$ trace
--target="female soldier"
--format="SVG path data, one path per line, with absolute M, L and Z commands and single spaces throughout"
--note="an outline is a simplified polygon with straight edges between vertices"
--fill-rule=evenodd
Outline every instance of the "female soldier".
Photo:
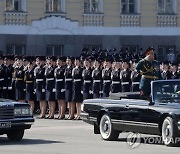
M 94 63 L 94 70 L 92 71 L 93 85 L 93 89 L 92 87 L 93 91 L 93 98 L 98 98 L 102 95 L 100 95 L 102 90 L 102 72 L 100 68 L 100 62 L 96 60 Z
M 112 79 L 111 87 L 111 91 L 112 93 L 116 93 L 121 92 L 121 88 L 120 75 L 120 63 L 116 61 L 114 63 L 113 61 L 113 66 L 114 68 L 111 73 L 111 81 Z
M 23 102 L 25 101 L 24 98 L 25 100 L 24 93 L 25 95 L 24 90 L 24 72 L 23 68 L 24 69 L 22 60 L 20 59 L 18 59 L 17 62 L 17 66 L 15 74 L 15 86 L 16 100 Z
M 105 63 L 104 68 L 102 71 L 103 85 L 103 97 L 109 97 L 110 90 L 111 80 L 111 64 L 110 59 L 105 59 L 107 60 L 103 63 Z
M 84 61 L 84 65 L 85 69 L 84 67 L 82 74 L 83 80 L 83 100 L 88 99 L 92 98 L 91 97 L 92 89 L 91 90 L 92 86 L 92 70 L 90 66 L 90 61 L 87 59 L 85 59 Z
M 122 64 L 122 69 L 123 69 L 120 74 L 121 83 L 122 87 L 122 92 L 130 92 L 131 82 L 131 72 L 129 68 L 130 63 L 129 65 L 128 60 L 124 60 Z
M 47 102 L 45 100 L 45 78 L 44 76 L 45 70 L 42 64 L 42 59 L 40 58 L 36 58 L 36 63 L 37 67 L 34 69 L 35 85 L 36 96 L 36 100 L 39 101 L 40 105 L 40 110 L 41 112 L 39 117 L 37 118 L 45 118 L 45 115 L 47 107 Z
M 34 113 L 34 73 L 33 66 L 32 62 L 29 62 L 27 65 L 27 72 L 26 70 L 24 80 L 26 84 L 26 101 L 28 101 L 29 105 L 30 103 L 32 113 Z
M 140 91 L 139 88 L 139 83 L 141 78 L 141 74 L 134 68 L 136 68 L 136 64 L 135 61 L 132 65 L 131 79 L 132 85 L 131 86 L 131 90 L 132 92 L 136 92 Z
M 58 102 L 59 115 L 57 116 L 59 117 L 55 118 L 60 120 L 65 118 L 66 105 L 65 98 L 64 80 L 64 75 L 65 69 L 63 65 L 63 60 L 62 58 L 58 58 L 56 62 L 57 67 L 54 72 L 55 80 L 55 86 L 56 92 L 55 97 Z
M 70 120 L 74 119 L 74 115 L 73 111 L 75 110 L 75 105 L 72 101 L 72 69 L 73 69 L 72 65 L 72 61 L 71 57 L 67 57 L 66 61 L 67 67 L 66 67 L 64 75 L 65 75 L 65 100 L 68 104 L 69 102 L 69 117 L 68 115 L 67 119 Z
M 83 100 L 83 97 L 81 93 L 82 87 L 82 68 L 80 67 L 80 63 L 79 58 L 76 58 L 75 61 L 75 66 L 72 71 L 73 83 L 73 97 L 72 101 L 76 104 L 77 114 L 76 118 L 74 119 L 79 120 L 80 118 L 81 108 L 81 104 Z M 74 112 L 72 109 L 72 114 L 73 116 Z
M 49 111 L 49 113 L 47 117 L 46 118 L 50 119 L 54 119 L 54 114 L 56 105 L 55 100 L 55 92 L 54 94 L 53 90 L 55 86 L 54 73 L 54 68 L 52 64 L 52 60 L 53 59 L 49 58 L 47 60 L 47 66 L 45 70 L 46 86 L 46 101 L 48 101 Z

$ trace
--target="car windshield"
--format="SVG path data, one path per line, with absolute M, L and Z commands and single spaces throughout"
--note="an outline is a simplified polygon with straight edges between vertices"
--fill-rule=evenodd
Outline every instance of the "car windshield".
M 180 80 L 176 81 L 166 81 L 154 82 L 153 85 L 153 99 L 155 102 L 162 103 L 179 103 L 180 105 Z

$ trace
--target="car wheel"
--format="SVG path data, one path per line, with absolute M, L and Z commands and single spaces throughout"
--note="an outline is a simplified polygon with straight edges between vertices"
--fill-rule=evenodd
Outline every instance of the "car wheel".
M 13 130 L 7 133 L 7 135 L 8 139 L 12 141 L 18 141 L 22 140 L 22 139 L 24 135 L 24 130 Z
M 106 140 L 117 140 L 119 135 L 119 132 L 116 130 L 114 130 L 112 125 L 110 117 L 106 114 L 105 114 L 101 117 L 100 124 L 100 133 L 103 139 Z
M 173 120 L 171 117 L 167 117 L 163 122 L 162 127 L 162 139 L 165 145 L 170 146 L 174 146 L 176 144 L 175 141 L 175 130 Z

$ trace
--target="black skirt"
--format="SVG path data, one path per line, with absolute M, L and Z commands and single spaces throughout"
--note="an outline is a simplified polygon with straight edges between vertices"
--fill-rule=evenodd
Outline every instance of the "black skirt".
M 83 96 L 81 92 L 82 88 L 81 90 L 81 81 L 77 81 L 79 82 L 74 82 L 73 87 L 73 96 L 72 101 L 75 102 L 82 102 L 83 100 Z
M 65 99 L 65 95 L 64 82 L 62 81 L 58 81 L 60 82 L 56 82 L 55 85 L 56 92 L 55 95 L 56 100 L 64 100 Z
M 118 84 L 112 84 L 111 87 L 111 91 L 112 93 L 116 93 L 121 92 L 121 84 L 120 83 Z
M 15 83 L 15 92 L 16 96 L 15 94 L 16 98 L 15 96 L 16 100 L 24 100 L 25 98 L 24 84 L 24 81 L 22 80 L 16 80 Z
M 34 101 L 34 88 L 33 83 L 29 84 L 26 84 L 26 101 Z
M 55 101 L 55 93 L 51 90 L 46 90 L 46 101 Z
M 72 81 L 69 81 L 65 82 L 65 101 L 68 102 L 72 102 Z
M 103 86 L 103 97 L 109 97 L 110 89 L 110 87 L 111 83 L 104 83 Z

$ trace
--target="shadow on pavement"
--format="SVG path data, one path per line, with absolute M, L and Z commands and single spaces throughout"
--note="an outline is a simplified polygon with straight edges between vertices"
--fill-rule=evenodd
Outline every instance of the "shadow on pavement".
M 0 146 L 3 145 L 27 145 L 42 144 L 53 144 L 62 143 L 66 143 L 62 141 L 55 141 L 40 139 L 23 139 L 20 141 L 11 141 L 6 138 L 8 137 L 0 137 Z

